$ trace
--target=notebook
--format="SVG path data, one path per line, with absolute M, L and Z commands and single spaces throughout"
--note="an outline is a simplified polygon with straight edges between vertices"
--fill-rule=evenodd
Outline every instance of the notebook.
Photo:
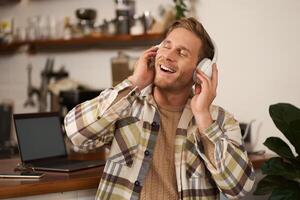
M 64 138 L 60 121 L 59 113 L 41 113 L 19 114 L 13 114 L 19 150 L 22 163 L 26 165 L 31 167 L 36 170 L 40 170 L 64 172 L 69 172 L 98 166 L 105 165 L 105 160 L 72 160 L 68 159 Z

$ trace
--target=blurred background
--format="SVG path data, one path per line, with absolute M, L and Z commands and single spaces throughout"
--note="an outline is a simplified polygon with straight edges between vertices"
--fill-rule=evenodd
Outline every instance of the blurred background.
M 0 86 L 1 142 L 15 142 L 14 134 L 11 128 L 10 113 L 17 113 L 58 111 L 63 117 L 68 110 L 78 103 L 98 95 L 100 91 L 116 84 L 129 75 L 138 56 L 146 49 L 162 40 L 165 29 L 175 18 L 183 15 L 195 17 L 201 21 L 210 35 L 215 41 L 219 50 L 218 66 L 219 72 L 219 85 L 215 104 L 220 105 L 234 115 L 241 123 L 243 130 L 249 130 L 247 147 L 249 151 L 255 151 L 266 150 L 262 143 L 270 136 L 282 136 L 273 124 L 268 112 L 269 105 L 280 102 L 287 102 L 299 107 L 300 103 L 299 55 L 300 49 L 299 41 L 300 29 L 300 2 L 296 0 L 229 0 L 225 1 L 211 0 L 188 0 L 184 1 L 162 0 L 17 0 L 0 0 Z

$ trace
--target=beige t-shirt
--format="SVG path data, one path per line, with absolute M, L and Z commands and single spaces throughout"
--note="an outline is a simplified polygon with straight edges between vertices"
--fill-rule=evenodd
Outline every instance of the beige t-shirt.
M 161 127 L 158 134 L 156 144 L 154 149 L 153 156 L 152 164 L 147 175 L 145 179 L 144 185 L 141 192 L 140 199 L 143 200 L 170 199 L 174 200 L 178 199 L 178 193 L 176 180 L 175 165 L 174 154 L 175 156 L 175 139 L 176 131 L 183 108 L 175 107 L 163 107 L 165 108 L 160 107 Z

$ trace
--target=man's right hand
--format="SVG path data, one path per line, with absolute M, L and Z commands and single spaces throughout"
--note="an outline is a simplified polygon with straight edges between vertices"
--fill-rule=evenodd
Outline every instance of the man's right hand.
M 155 59 L 156 54 L 158 49 L 159 48 L 155 46 L 153 47 L 152 47 L 143 52 L 143 53 L 139 58 L 135 66 L 133 75 L 129 76 L 128 79 L 133 85 L 138 87 L 141 90 L 145 88 L 145 87 L 149 85 L 153 82 L 155 73 L 155 69 L 150 67 L 148 67 L 150 59 Z

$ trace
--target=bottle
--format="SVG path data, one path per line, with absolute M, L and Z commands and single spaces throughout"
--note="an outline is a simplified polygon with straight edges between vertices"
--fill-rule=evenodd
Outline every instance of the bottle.
M 141 18 L 136 15 L 134 17 L 134 23 L 132 27 L 130 29 L 130 34 L 133 35 L 139 35 L 143 34 L 144 30 L 144 26 Z
M 69 17 L 65 17 L 64 20 L 64 31 L 63 38 L 66 40 L 68 40 L 72 38 L 72 28 L 70 23 L 70 19 Z

